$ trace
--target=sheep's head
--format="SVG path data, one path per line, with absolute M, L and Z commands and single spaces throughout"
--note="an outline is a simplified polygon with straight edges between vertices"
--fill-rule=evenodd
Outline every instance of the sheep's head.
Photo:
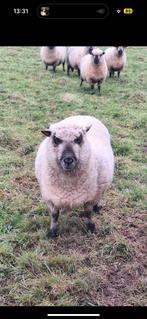
M 56 127 L 52 124 L 51 127 L 42 131 L 42 133 L 48 137 L 49 137 L 49 150 L 48 157 L 50 162 L 53 166 L 58 165 L 63 172 L 71 172 L 78 168 L 87 155 L 85 151 L 87 147 L 86 142 L 86 134 L 89 130 L 91 126 L 89 126 L 85 128 L 84 129 L 76 126 L 65 127 Z
M 116 53 L 118 57 L 121 57 L 123 55 L 125 48 L 126 47 L 121 46 L 117 46 L 116 49 Z
M 93 63 L 97 65 L 103 62 L 104 58 L 103 56 L 105 53 L 105 52 L 99 49 L 93 49 L 91 53 Z

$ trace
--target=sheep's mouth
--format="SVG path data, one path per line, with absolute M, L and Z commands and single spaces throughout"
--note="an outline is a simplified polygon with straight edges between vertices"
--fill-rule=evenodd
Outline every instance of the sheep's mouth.
M 70 157 L 72 158 L 62 158 L 60 161 L 60 165 L 63 171 L 66 172 L 75 170 L 75 169 L 77 166 L 77 159 L 74 157 Z

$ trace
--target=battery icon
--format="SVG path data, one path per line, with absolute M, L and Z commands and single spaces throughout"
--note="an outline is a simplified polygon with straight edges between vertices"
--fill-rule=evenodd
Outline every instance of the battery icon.
M 125 13 L 123 14 L 132 14 L 133 13 L 133 9 L 131 8 L 124 8 L 123 12 Z

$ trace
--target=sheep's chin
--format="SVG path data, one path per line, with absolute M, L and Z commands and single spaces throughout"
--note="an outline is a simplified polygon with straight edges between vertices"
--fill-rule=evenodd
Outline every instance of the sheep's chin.
M 64 174 L 69 173 L 74 173 L 77 168 L 78 164 L 79 163 L 75 162 L 71 165 L 68 167 L 62 162 L 59 162 L 58 160 L 58 166 L 62 172 L 62 173 L 66 173 Z
M 67 167 L 63 165 L 64 166 L 60 165 L 60 167 L 63 173 L 68 173 L 69 172 L 70 173 L 75 172 L 75 171 L 77 167 L 77 165 L 73 165 L 72 167 Z

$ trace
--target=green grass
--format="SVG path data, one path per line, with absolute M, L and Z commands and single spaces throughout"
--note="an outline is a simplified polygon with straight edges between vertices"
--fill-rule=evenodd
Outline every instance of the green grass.
M 55 75 L 51 70 L 46 72 L 40 60 L 38 47 L 0 47 L 0 67 L 1 71 L 0 88 L 0 234 L 1 245 L 0 250 L 1 305 L 40 305 L 45 306 L 94 305 L 145 305 L 145 229 L 144 222 L 147 205 L 147 171 L 146 167 L 147 137 L 147 47 L 127 47 L 127 66 L 119 78 L 109 79 L 102 85 L 102 93 L 100 97 L 88 93 L 89 87 L 85 82 L 81 89 L 75 72 L 69 79 L 59 66 Z M 99 215 L 94 214 L 93 219 L 97 228 L 96 234 L 90 234 L 85 231 L 84 220 L 80 218 L 78 210 L 60 215 L 59 236 L 55 241 L 48 240 L 46 235 L 49 228 L 50 220 L 45 206 L 42 202 L 38 185 L 34 175 L 34 164 L 37 147 L 42 140 L 41 129 L 56 121 L 61 120 L 69 115 L 88 114 L 93 115 L 102 121 L 109 129 L 116 160 L 114 181 L 111 187 L 105 195 L 102 201 L 102 209 Z

